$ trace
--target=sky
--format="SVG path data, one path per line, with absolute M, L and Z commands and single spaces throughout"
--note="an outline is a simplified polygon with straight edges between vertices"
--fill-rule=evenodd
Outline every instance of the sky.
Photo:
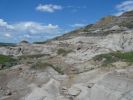
M 90 24 L 94 23 L 101 18 L 108 15 L 113 15 L 118 16 L 127 11 L 133 10 L 133 0 L 0 0 L 0 42 L 13 43 L 17 43 L 23 40 L 26 40 L 30 42 L 41 41 L 43 41 L 56 37 L 73 30 L 84 26 Z

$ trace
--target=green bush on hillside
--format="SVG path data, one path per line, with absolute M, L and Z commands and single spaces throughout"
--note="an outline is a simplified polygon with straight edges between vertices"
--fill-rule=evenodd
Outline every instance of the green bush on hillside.
M 0 56 L 0 66 L 4 68 L 8 68 L 13 66 L 17 64 L 17 63 L 16 59 L 13 58 L 9 56 L 1 55 Z
M 59 50 L 58 48 L 57 54 L 60 55 L 65 56 L 69 53 L 73 51 L 71 50 L 66 50 L 62 48 L 60 48 Z
M 36 62 L 35 64 L 33 64 L 32 68 L 37 69 L 45 69 L 45 68 L 53 66 L 52 64 L 45 62 L 41 62 L 40 61 Z
M 46 68 L 49 67 L 53 68 L 54 70 L 61 74 L 65 74 L 64 73 L 61 69 L 61 68 L 53 65 L 48 62 L 43 62 L 39 61 L 37 62 L 34 64 L 33 64 L 31 68 L 36 69 L 40 69 L 38 70 L 42 69 L 41 70 Z
M 36 54 L 32 55 L 23 55 L 18 57 L 19 60 L 24 59 L 28 59 L 39 58 L 45 56 L 49 56 L 49 54 Z
M 112 63 L 118 61 L 132 62 L 133 62 L 133 52 L 112 52 L 114 53 L 101 54 L 94 57 L 93 60 L 98 61 L 102 61 L 103 65 L 111 64 Z
M 120 59 L 121 60 L 129 62 L 133 62 L 133 51 L 131 52 L 127 52 L 123 53 L 119 52 L 114 53 L 114 56 Z

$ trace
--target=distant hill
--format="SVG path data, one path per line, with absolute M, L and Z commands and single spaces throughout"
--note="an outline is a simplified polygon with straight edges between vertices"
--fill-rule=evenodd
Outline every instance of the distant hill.
M 4 43 L 0 42 L 0 46 L 16 46 L 16 44 L 14 43 Z

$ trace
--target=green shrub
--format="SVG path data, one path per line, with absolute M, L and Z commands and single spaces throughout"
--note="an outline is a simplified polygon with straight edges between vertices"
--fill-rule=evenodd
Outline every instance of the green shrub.
M 93 60 L 98 61 L 103 61 L 102 64 L 106 66 L 107 65 L 117 61 L 120 61 L 131 62 L 129 63 L 133 62 L 133 52 L 112 52 L 114 53 L 101 54 L 94 57 Z
M 0 61 L 1 65 L 2 63 L 14 61 L 14 59 L 9 56 L 1 55 L 0 56 Z
M 129 62 L 133 62 L 133 52 L 127 52 L 123 53 L 119 52 L 115 52 L 117 53 L 113 53 L 115 54 L 113 55 L 121 60 Z
M 17 64 L 17 60 L 13 58 L 10 56 L 0 55 L 0 65 L 4 67 L 4 68 L 8 68 L 13 66 Z
M 108 64 L 116 61 L 116 58 L 115 60 L 112 54 L 113 53 L 107 53 L 109 54 L 101 54 L 94 57 L 93 59 L 96 61 L 104 61 L 102 63 L 104 64 L 102 65 L 107 65 Z
M 63 75 L 64 73 L 61 68 L 62 67 L 57 66 L 59 67 L 51 66 L 54 70 Z
M 56 71 L 61 74 L 64 74 L 60 67 L 55 66 L 47 62 L 43 62 L 39 61 L 37 63 L 33 64 L 31 68 L 36 69 L 40 69 L 38 70 L 43 69 L 44 69 L 48 67 L 50 67 L 54 69 Z
M 18 59 L 21 59 L 19 60 L 23 59 L 27 59 L 31 58 L 31 59 L 35 58 L 39 58 L 45 56 L 50 56 L 47 54 L 35 54 L 33 55 L 23 55 L 18 57 Z
M 65 56 L 69 53 L 73 51 L 71 50 L 66 50 L 62 48 L 60 48 L 59 50 L 58 48 L 57 54 L 60 55 Z
M 53 65 L 46 62 L 41 62 L 39 61 L 32 65 L 32 68 L 37 69 L 44 69 L 48 67 L 51 67 Z

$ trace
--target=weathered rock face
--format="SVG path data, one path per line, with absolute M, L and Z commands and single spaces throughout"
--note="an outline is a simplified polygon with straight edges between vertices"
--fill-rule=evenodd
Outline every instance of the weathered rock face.
M 113 73 L 109 74 L 106 76 L 101 80 L 93 87 L 91 91 L 91 95 L 90 100 L 132 100 L 133 98 L 133 84 L 132 86 L 133 82 L 132 79 L 128 78 L 128 74 L 123 72 L 121 73 Z
M 118 61 L 114 63 L 111 63 L 111 67 L 103 66 L 99 67 L 99 65 L 102 65 L 102 61 L 100 62 L 94 61 L 92 58 L 97 55 L 102 54 L 118 51 L 126 52 L 133 51 L 133 29 L 132 25 L 133 17 L 133 11 L 124 14 L 118 17 L 110 16 L 104 18 L 98 22 L 94 25 L 90 25 L 57 38 L 50 41 L 44 44 L 24 44 L 18 45 L 14 47 L 9 46 L 7 47 L 0 47 L 0 54 L 17 56 L 26 55 L 49 54 L 49 56 L 45 58 L 46 57 L 40 57 L 39 59 L 35 59 L 33 62 L 37 60 L 45 62 L 43 66 L 46 68 L 40 70 L 34 69 L 31 63 L 19 65 L 12 67 L 12 68 L 0 71 L 0 100 L 133 100 L 133 67 L 132 63 L 122 61 Z M 59 48 L 64 49 L 58 53 Z M 62 76 L 61 71 L 65 71 L 64 72 Z M 66 53 L 62 56 L 61 53 Z M 37 68 L 40 65 L 36 65 Z
M 3 100 L 132 100 L 133 94 L 132 95 L 133 87 L 133 74 L 132 76 L 133 71 L 133 67 L 128 67 L 130 68 L 116 70 L 112 72 L 98 70 L 98 69 L 92 71 L 86 72 L 76 75 L 74 75 L 72 79 L 67 79 L 64 75 L 60 75 L 55 71 L 53 69 L 49 68 L 44 71 L 38 71 L 29 69 L 29 67 L 25 65 L 21 65 L 13 68 L 9 71 L 8 69 L 5 73 L 1 73 L 0 80 L 1 81 L 0 85 L 0 99 Z M 66 85 L 70 83 L 70 81 L 72 82 L 70 87 L 66 87 L 68 86 Z M 22 70 L 19 70 L 21 66 Z M 66 83 L 64 85 L 63 81 L 64 82 Z M 3 79 L 6 81 L 2 81 Z M 8 74 L 4 74 L 7 73 L 8 71 Z
M 42 54 L 50 54 L 53 53 L 51 52 L 55 50 L 53 49 L 57 46 L 55 45 L 44 45 L 30 44 L 26 45 L 28 44 L 24 45 L 19 45 L 15 47 L 0 47 L 0 54 L 9 55 L 18 56 L 23 55 L 27 55 Z
M 57 98 L 59 95 L 59 82 L 55 81 L 57 80 L 51 79 L 48 83 L 40 87 L 38 87 L 35 85 L 34 84 L 30 85 L 30 87 L 32 90 L 33 91 L 21 100 L 59 100 Z
M 91 27 L 86 27 L 77 31 L 72 32 L 65 35 L 54 40 L 51 40 L 49 44 L 48 43 L 40 45 L 38 44 L 28 44 L 20 45 L 16 47 L 0 47 L 0 54 L 11 55 L 20 56 L 18 55 L 37 54 L 55 54 L 55 52 L 58 48 L 63 47 L 67 47 L 76 52 L 74 52 L 69 55 L 70 57 L 65 59 L 71 59 L 71 62 L 75 62 L 84 61 L 89 59 L 98 54 L 105 53 L 113 51 L 129 51 L 133 50 L 133 32 L 132 27 L 133 25 L 131 24 L 133 20 L 132 16 L 132 12 L 128 12 L 118 17 L 109 16 L 104 18 L 94 25 L 90 26 Z

